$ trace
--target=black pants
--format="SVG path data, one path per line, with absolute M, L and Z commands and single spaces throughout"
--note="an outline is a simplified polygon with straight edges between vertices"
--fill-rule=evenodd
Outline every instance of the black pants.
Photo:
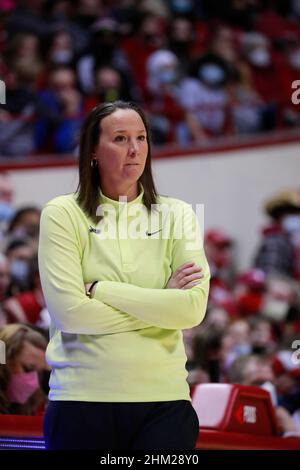
M 197 415 L 190 401 L 186 400 L 177 400 L 175 401 L 152 402 L 119 403 L 68 401 L 50 401 L 47 407 L 44 419 L 44 433 L 47 450 L 74 450 L 78 449 L 85 450 L 147 450 L 151 451 L 168 450 L 194 450 L 199 431 L 199 423 Z

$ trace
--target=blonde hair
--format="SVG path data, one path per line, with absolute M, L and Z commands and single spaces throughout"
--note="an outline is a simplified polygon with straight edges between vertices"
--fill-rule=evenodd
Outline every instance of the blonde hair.
M 42 334 L 23 324 L 9 324 L 0 329 L 0 340 L 5 343 L 6 359 L 6 364 L 0 366 L 0 413 L 8 413 L 9 407 L 10 404 L 5 392 L 9 383 L 11 377 L 10 366 L 10 362 L 20 354 L 26 341 L 36 347 L 45 351 L 47 344 L 47 340 Z M 27 412 L 26 405 L 23 405 L 23 410 L 22 414 L 31 414 L 32 410 Z M 29 407 L 32 408 L 33 404 Z

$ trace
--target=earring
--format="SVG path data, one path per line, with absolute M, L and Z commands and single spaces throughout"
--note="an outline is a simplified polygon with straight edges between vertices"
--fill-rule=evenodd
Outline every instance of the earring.
M 93 158 L 91 161 L 91 168 L 93 168 L 93 169 L 97 167 L 98 166 L 98 162 L 97 159 Z

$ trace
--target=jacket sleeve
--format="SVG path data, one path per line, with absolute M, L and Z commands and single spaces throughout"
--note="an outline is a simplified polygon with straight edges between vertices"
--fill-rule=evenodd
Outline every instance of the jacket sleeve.
M 197 218 L 191 206 L 186 204 L 183 217 L 176 221 L 173 227 L 172 240 L 172 273 L 185 262 L 194 262 L 202 268 L 204 276 L 200 283 L 189 289 L 157 289 L 145 288 L 126 283 L 110 281 L 102 281 L 98 283 L 95 290 L 94 297 L 108 304 L 155 326 L 170 329 L 186 329 L 198 325 L 204 318 L 208 299 L 210 272 L 204 251 L 202 238 Z M 176 230 L 176 224 L 183 227 L 182 236 L 180 236 L 180 230 Z M 174 237 L 176 232 L 178 236 Z
M 53 323 L 58 329 L 66 333 L 89 334 L 112 334 L 144 328 L 153 326 L 139 319 L 121 311 L 116 307 L 105 304 L 100 300 L 87 298 L 86 294 L 81 265 L 81 258 L 82 250 L 76 234 L 76 229 L 68 212 L 62 207 L 56 205 L 47 204 L 42 211 L 40 222 L 40 230 L 38 252 L 38 260 L 41 283 L 47 307 Z

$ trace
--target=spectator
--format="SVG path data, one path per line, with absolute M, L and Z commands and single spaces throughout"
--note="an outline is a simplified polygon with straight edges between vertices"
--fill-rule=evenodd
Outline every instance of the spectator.
M 169 142 L 176 142 L 180 144 L 185 144 L 188 139 L 187 135 L 188 131 L 188 119 L 184 110 L 178 103 L 180 91 L 180 76 L 179 63 L 177 57 L 170 50 L 159 50 L 150 55 L 146 63 L 147 77 L 147 98 L 146 96 L 147 109 L 150 115 L 150 124 L 153 142 L 160 145 Z
M 41 317 L 42 310 L 46 307 L 44 298 L 41 286 L 38 265 L 37 254 L 30 259 L 28 266 L 28 291 L 21 292 L 3 302 L 3 308 L 5 311 L 9 322 L 14 323 L 23 323 L 40 326 L 49 327 L 50 319 L 45 325 L 45 318 Z
M 42 389 L 40 383 L 42 382 L 44 372 L 48 373 L 48 367 L 45 360 L 45 350 L 47 345 L 47 341 L 44 336 L 25 325 L 12 324 L 4 327 L 0 330 L 0 339 L 5 342 L 6 348 L 6 365 L 1 365 L 0 372 L 0 413 L 7 414 L 35 415 L 42 413 L 46 403 L 46 395 Z
M 188 381 L 191 384 L 199 383 L 198 380 L 209 382 L 218 382 L 222 381 L 221 349 L 223 333 L 218 329 L 205 324 L 198 330 L 193 339 L 193 356 L 194 366 L 190 372 Z
M 72 44 L 72 48 L 76 54 L 80 54 L 87 48 L 91 38 L 90 26 L 89 23 L 93 23 L 102 13 L 100 2 L 97 0 L 95 2 L 88 0 L 72 2 L 71 0 L 55 0 L 54 2 L 50 0 L 45 5 L 45 14 L 50 25 L 50 30 L 47 39 L 50 37 L 55 38 L 58 33 L 60 44 L 69 42 L 65 37 L 63 40 L 59 33 L 65 33 L 66 35 L 71 37 Z
M 117 69 L 108 65 L 109 66 L 102 66 L 95 71 L 95 92 L 93 95 L 89 96 L 84 99 L 84 109 L 85 113 L 91 111 L 93 107 L 101 103 L 110 102 L 117 100 L 132 101 L 134 97 L 130 94 L 130 90 L 127 85 L 126 77 Z
M 232 350 L 233 356 L 237 357 L 245 355 L 250 353 L 251 351 L 250 325 L 247 320 L 243 319 L 237 319 L 232 322 L 227 331 L 232 340 Z
M 224 231 L 220 229 L 209 229 L 205 234 L 205 248 L 210 266 L 211 272 L 216 280 L 221 282 L 225 285 L 229 286 L 232 282 L 232 276 L 233 256 L 232 252 L 233 244 L 233 239 Z
M 225 61 L 225 62 L 229 68 L 235 70 L 239 57 L 239 52 L 238 48 L 239 36 L 229 27 L 221 24 L 212 32 L 211 37 L 211 41 L 209 47 L 209 51 Z
M 233 241 L 225 232 L 219 229 L 211 229 L 205 233 L 205 250 L 211 271 L 211 278 L 209 298 L 209 303 L 210 307 L 218 307 L 226 310 L 228 314 L 232 316 L 236 314 L 236 310 L 235 301 L 232 293 L 233 273 L 233 254 L 232 256 Z
M 137 30 L 135 35 L 126 39 L 122 42 L 122 47 L 128 59 L 133 75 L 133 79 L 137 86 L 142 98 L 146 96 L 147 92 L 147 80 L 146 63 L 150 55 L 154 52 L 166 48 L 167 40 L 165 22 L 160 17 L 150 14 L 146 14 L 141 17 L 137 25 Z
M 210 326 L 215 329 L 220 331 L 221 332 L 225 332 L 225 331 L 229 325 L 230 321 L 230 318 L 227 312 L 224 308 L 216 307 L 214 307 L 209 309 L 207 313 L 206 318 L 204 321 L 205 325 Z
M 75 63 L 75 47 L 72 36 L 70 33 L 64 30 L 61 30 L 54 33 L 50 41 L 48 53 L 48 60 L 50 68 L 57 65 L 63 65 L 67 67 L 73 67 Z
M 278 403 L 285 408 L 291 415 L 298 432 L 300 432 L 300 366 L 298 358 L 299 358 L 299 339 L 295 336 L 287 336 L 282 342 L 278 351 L 272 358 L 272 367 L 275 378 L 275 383 L 278 396 Z
M 21 238 L 23 239 L 12 239 L 8 244 L 5 250 L 5 253 L 9 262 L 11 275 L 11 279 L 10 292 L 12 296 L 22 291 L 28 290 L 29 286 L 29 263 L 31 259 L 34 254 L 34 247 L 29 239 Z
M 263 270 L 257 269 L 250 269 L 239 274 L 236 279 L 234 289 L 233 288 L 238 315 L 242 317 L 255 316 L 260 314 L 262 309 L 266 287 L 266 276 Z
M 22 2 L 16 2 L 16 8 L 13 12 L 8 22 L 8 28 L 9 36 L 12 37 L 20 32 L 28 33 L 32 33 L 44 39 L 49 34 L 50 28 L 50 24 L 48 18 L 45 17 L 44 10 L 44 0 L 22 0 Z
M 207 137 L 218 136 L 231 132 L 231 124 L 229 120 L 230 115 L 228 113 L 229 95 L 226 88 L 226 85 L 230 77 L 228 67 L 225 61 L 221 58 L 212 53 L 208 53 L 192 63 L 190 71 L 190 77 L 185 78 L 182 82 L 180 92 L 180 103 L 185 110 L 193 119 L 190 126 L 191 132 L 191 138 L 197 142 L 203 142 Z
M 3 248 L 5 235 L 9 221 L 11 220 L 15 212 L 13 205 L 13 198 L 14 192 L 12 182 L 8 173 L 2 172 L 0 174 L 0 249 Z
M 7 236 L 10 238 L 16 238 L 29 237 L 34 240 L 38 238 L 39 234 L 40 213 L 40 209 L 35 206 L 23 206 L 15 211 L 14 215 L 11 219 L 7 229 Z
M 266 389 L 271 392 L 271 398 L 275 407 L 275 411 L 280 431 L 284 434 L 287 433 L 297 433 L 297 429 L 290 415 L 285 408 L 277 405 L 277 394 L 273 383 L 274 381 L 274 376 L 272 370 L 270 361 L 255 355 L 247 355 L 236 359 L 229 370 L 230 383 L 236 383 L 247 386 L 258 386 Z
M 45 142 L 47 150 L 59 153 L 66 153 L 74 151 L 78 143 L 79 133 L 83 118 L 83 102 L 82 97 L 76 87 L 76 77 L 74 71 L 70 68 L 63 66 L 58 66 L 49 73 L 48 88 L 40 92 L 40 99 L 44 107 L 48 109 L 48 114 L 38 121 L 36 125 L 37 133 L 37 146 L 41 149 Z
M 0 105 L 0 155 L 11 156 L 25 156 L 34 152 L 36 148 L 35 143 L 35 119 L 42 113 L 36 92 L 25 87 L 16 71 L 10 70 L 4 78 L 6 86 L 6 105 Z
M 264 317 L 269 319 L 274 324 L 283 325 L 286 319 L 295 294 L 295 287 L 293 281 L 288 277 L 282 275 L 270 274 L 268 277 L 266 285 L 266 292 L 264 297 L 264 301 L 262 306 L 261 311 Z
M 184 17 L 176 17 L 172 19 L 169 28 L 169 41 L 168 46 L 169 50 L 175 54 L 180 64 L 181 72 L 184 76 L 188 71 L 188 67 L 195 55 L 195 34 L 193 25 L 192 21 Z
M 125 54 L 119 45 L 119 25 L 117 21 L 112 18 L 100 18 L 91 28 L 93 35 L 91 42 L 91 47 L 89 51 L 80 58 L 77 64 L 77 72 L 80 85 L 83 92 L 87 94 L 95 92 L 94 71 L 101 66 L 110 66 L 115 67 L 123 72 L 127 76 L 129 85 L 133 86 L 130 67 L 127 58 Z
M 251 32 L 244 35 L 242 43 L 243 50 L 243 54 L 250 67 L 252 83 L 262 102 L 260 109 L 260 129 L 265 131 L 273 129 L 279 124 L 279 112 L 281 101 L 279 82 L 276 66 L 273 55 L 270 41 L 263 35 L 255 32 Z
M 262 236 L 262 240 L 255 256 L 254 263 L 255 267 L 263 270 L 269 275 L 270 273 L 281 274 L 298 279 L 300 279 L 300 252 L 299 247 L 300 225 L 300 193 L 296 190 L 286 190 L 279 193 L 266 202 L 264 209 L 271 219 L 271 224 L 263 229 Z
M 232 123 L 235 134 L 251 134 L 261 132 L 263 125 L 261 111 L 264 105 L 263 101 L 255 88 L 252 78 L 251 70 L 248 64 L 244 61 L 239 61 L 235 63 L 236 72 L 229 90 L 231 95 L 231 103 Z
M 41 58 L 41 53 L 40 48 L 41 46 L 39 38 L 37 35 L 30 33 L 18 33 L 10 40 L 6 53 L 6 58 L 8 66 L 16 71 L 22 86 L 26 85 L 30 87 L 34 90 L 43 72 L 44 64 Z
M 0 328 L 1 328 L 6 325 L 7 321 L 7 318 L 6 313 L 3 308 L 3 303 L 7 297 L 9 285 L 10 283 L 10 273 L 8 260 L 4 254 L 0 252 Z
M 252 353 L 260 355 L 269 355 L 275 351 L 277 338 L 274 335 L 271 321 L 265 318 L 261 317 L 256 317 L 251 319 L 250 320 L 250 337 L 252 348 Z

